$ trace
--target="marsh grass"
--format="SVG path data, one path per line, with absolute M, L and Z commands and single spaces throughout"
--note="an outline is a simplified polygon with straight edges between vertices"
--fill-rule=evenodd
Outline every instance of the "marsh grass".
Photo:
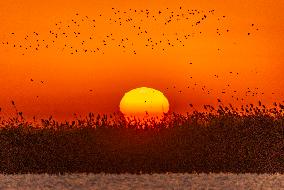
M 256 173 L 284 173 L 284 106 L 276 103 L 269 110 L 260 101 L 258 105 L 245 105 L 238 109 L 230 105 L 226 106 L 220 105 L 217 109 L 209 105 L 204 105 L 204 111 L 183 115 L 174 113 L 165 114 L 164 118 L 159 122 L 154 119 L 144 122 L 137 120 L 128 121 L 119 113 L 108 115 L 95 115 L 91 113 L 83 119 L 74 119 L 73 121 L 59 122 L 51 118 L 31 121 L 27 121 L 21 112 L 16 111 L 16 115 L 7 119 L 0 119 L 0 173 L 81 173 L 161 173 L 170 172 L 207 173 L 211 172 Z

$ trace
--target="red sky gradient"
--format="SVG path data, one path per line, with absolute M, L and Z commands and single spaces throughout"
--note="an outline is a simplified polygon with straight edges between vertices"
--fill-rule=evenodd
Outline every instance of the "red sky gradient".
M 118 111 L 118 105 L 124 93 L 134 88 L 145 86 L 162 91 L 169 100 L 171 111 L 184 113 L 190 109 L 190 102 L 197 107 L 207 104 L 216 105 L 219 98 L 234 105 L 246 104 L 260 100 L 267 104 L 284 100 L 284 47 L 284 21 L 284 1 L 280 0 L 230 0 L 207 0 L 173 1 L 162 0 L 140 1 L 133 0 L 115 1 L 71 0 L 67 1 L 51 0 L 47 1 L 25 0 L 6 0 L 0 2 L 0 23 L 1 27 L 0 38 L 0 104 L 3 114 L 9 115 L 12 111 L 11 100 L 15 101 L 17 108 L 29 117 L 34 115 L 41 117 L 52 115 L 58 118 L 70 118 L 74 112 L 83 115 L 89 112 L 100 113 L 110 113 Z M 205 14 L 207 19 L 201 20 L 201 24 L 195 25 Z M 148 39 L 159 44 L 152 47 Z M 128 39 L 124 48 L 120 41 Z M 165 25 L 170 15 L 174 15 L 170 22 Z M 195 15 L 187 14 L 192 10 L 197 10 Z M 97 48 L 101 50 L 94 52 L 89 52 Z M 76 38 L 73 32 L 80 33 Z M 146 9 L 150 11 L 147 19 Z M 120 17 L 123 25 L 119 25 Z M 54 33 L 59 34 L 56 39 Z M 137 35 L 140 30 L 144 32 Z M 214 13 L 208 12 L 215 9 Z M 185 39 L 186 34 L 191 34 Z

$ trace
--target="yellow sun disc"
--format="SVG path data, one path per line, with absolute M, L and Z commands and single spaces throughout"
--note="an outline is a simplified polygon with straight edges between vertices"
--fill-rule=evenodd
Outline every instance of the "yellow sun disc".
M 120 105 L 120 110 L 126 117 L 133 118 L 133 117 L 141 119 L 142 118 L 149 117 L 157 117 L 159 118 L 169 111 L 169 103 L 167 99 L 162 92 L 159 91 L 152 88 L 142 87 L 131 90 L 125 94 L 121 100 Z

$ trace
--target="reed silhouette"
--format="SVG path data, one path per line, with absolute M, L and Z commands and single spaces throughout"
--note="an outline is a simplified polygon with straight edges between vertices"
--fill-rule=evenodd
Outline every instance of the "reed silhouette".
M 10 118 L 0 120 L 0 173 L 48 173 L 52 174 L 80 172 L 95 173 L 140 173 L 191 172 L 224 172 L 243 173 L 247 172 L 256 173 L 284 173 L 284 105 L 275 103 L 270 109 L 260 103 L 256 105 L 245 105 L 238 109 L 231 105 L 227 106 L 221 105 L 217 108 L 204 104 L 204 111 L 197 111 L 183 115 L 172 113 L 165 114 L 164 118 L 160 121 L 153 119 L 146 122 L 135 120 L 129 122 L 119 113 L 108 115 L 95 115 L 91 113 L 83 119 L 76 119 L 72 121 L 58 122 L 51 117 L 47 119 L 27 121 L 21 112 Z

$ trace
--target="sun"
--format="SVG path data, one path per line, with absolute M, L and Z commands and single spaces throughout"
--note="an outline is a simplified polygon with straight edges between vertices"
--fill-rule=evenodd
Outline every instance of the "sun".
M 164 95 L 163 93 L 158 90 L 151 88 L 145 87 L 141 87 L 129 91 L 125 93 L 120 102 L 120 110 L 124 115 L 127 118 L 134 118 L 142 119 L 150 117 L 155 117 L 159 119 L 166 113 L 169 111 L 169 104 L 168 100 Z

